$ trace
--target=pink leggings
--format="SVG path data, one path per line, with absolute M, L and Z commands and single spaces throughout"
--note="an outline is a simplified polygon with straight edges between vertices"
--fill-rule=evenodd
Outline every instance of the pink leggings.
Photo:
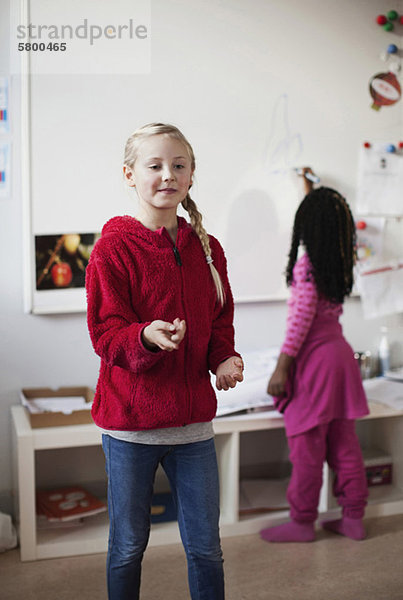
M 290 513 L 293 520 L 301 522 L 313 522 L 317 519 L 319 498 L 322 481 L 323 464 L 326 460 L 335 474 L 333 492 L 339 504 L 343 509 L 343 515 L 350 518 L 359 519 L 363 517 L 368 495 L 367 484 L 363 460 L 360 445 L 355 430 L 355 420 L 338 419 L 324 425 L 320 425 L 301 434 L 289 437 L 290 459 L 292 463 L 292 473 L 290 482 L 287 492 L 287 499 L 290 505 Z

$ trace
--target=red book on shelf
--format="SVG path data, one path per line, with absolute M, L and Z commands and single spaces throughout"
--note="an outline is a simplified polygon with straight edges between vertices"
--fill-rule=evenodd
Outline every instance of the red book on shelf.
M 36 511 L 38 515 L 44 515 L 50 521 L 67 521 L 81 518 L 100 513 L 106 510 L 106 504 L 80 486 L 68 486 L 70 487 L 57 488 L 50 490 L 37 490 L 36 495 Z

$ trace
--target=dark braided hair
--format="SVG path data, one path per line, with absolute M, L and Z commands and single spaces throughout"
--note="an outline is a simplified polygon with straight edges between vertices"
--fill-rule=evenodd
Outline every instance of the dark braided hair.
M 353 284 L 353 268 L 356 256 L 356 235 L 355 226 L 351 211 L 345 199 L 337 192 L 331 188 L 320 187 L 307 194 L 297 210 L 295 217 L 288 263 L 286 270 L 286 280 L 288 287 L 293 281 L 293 269 L 295 264 L 300 243 L 304 244 L 312 266 L 312 275 L 319 293 L 331 302 L 342 303 L 351 292 Z

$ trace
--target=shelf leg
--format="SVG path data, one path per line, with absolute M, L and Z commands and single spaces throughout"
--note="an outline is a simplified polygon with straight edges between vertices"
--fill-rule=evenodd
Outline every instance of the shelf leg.
M 20 553 L 22 561 L 36 560 L 37 556 L 36 521 L 35 479 L 35 460 L 32 435 L 17 437 L 17 446 L 18 498 Z
M 215 437 L 220 480 L 221 510 L 221 519 L 223 523 L 235 523 L 238 521 L 239 503 L 239 457 L 240 437 L 239 432 L 234 432 L 229 434 L 220 434 Z

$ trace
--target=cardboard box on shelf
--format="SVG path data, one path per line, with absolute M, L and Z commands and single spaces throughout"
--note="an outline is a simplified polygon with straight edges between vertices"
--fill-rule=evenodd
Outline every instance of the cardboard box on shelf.
M 53 427 L 93 423 L 90 410 L 94 395 L 94 390 L 88 387 L 62 387 L 57 389 L 47 388 L 23 388 L 20 395 L 21 401 L 27 413 L 32 428 Z

